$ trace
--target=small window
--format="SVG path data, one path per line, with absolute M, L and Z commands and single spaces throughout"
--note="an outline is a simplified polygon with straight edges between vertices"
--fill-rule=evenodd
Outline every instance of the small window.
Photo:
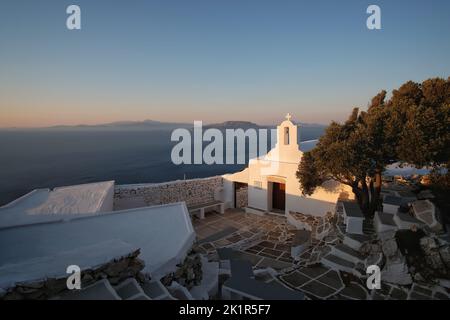
M 290 143 L 289 128 L 290 127 L 285 127 L 284 130 L 284 143 L 285 145 L 289 145 Z

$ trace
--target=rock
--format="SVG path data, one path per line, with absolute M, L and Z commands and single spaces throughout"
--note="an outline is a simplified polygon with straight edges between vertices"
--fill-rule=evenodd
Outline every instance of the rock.
M 395 256 L 398 250 L 398 248 L 396 240 L 393 238 L 391 239 L 389 239 L 383 242 L 382 249 L 386 257 L 390 257 Z
M 447 246 L 440 248 L 439 251 L 440 255 L 442 258 L 443 263 L 448 267 L 446 268 L 450 268 L 450 247 L 448 244 Z
M 438 242 L 434 238 L 430 237 L 424 237 L 420 239 L 420 245 L 423 251 L 425 256 L 424 260 L 429 267 L 435 271 L 443 275 L 447 274 L 446 261 L 449 261 L 448 246 L 446 247 L 439 248 Z
M 104 271 L 109 277 L 117 277 L 119 274 L 127 269 L 129 263 L 128 259 L 121 259 L 120 261 L 114 262 L 108 264 Z
M 165 276 L 160 279 L 161 283 L 165 286 L 168 287 L 172 284 L 174 276 L 174 274 L 172 273 L 170 274 L 169 274 Z
M 21 295 L 25 296 L 26 295 L 31 293 L 35 291 L 35 289 L 29 289 L 22 287 L 21 288 L 20 286 L 15 288 L 15 291 Z
M 141 283 L 142 283 L 146 282 L 146 278 L 144 274 L 140 272 L 136 275 L 136 280 Z
M 383 257 L 381 253 L 372 253 L 367 257 L 366 262 L 366 266 L 373 265 L 380 265 Z
M 136 251 L 131 254 L 121 259 L 112 261 L 96 268 L 97 269 L 88 269 L 82 270 L 81 275 L 82 286 L 86 286 L 96 281 L 106 278 L 114 285 L 117 284 L 127 278 L 140 276 L 145 281 L 145 277 L 140 272 L 144 266 L 144 262 L 137 258 L 139 251 Z M 39 281 L 35 281 L 27 283 L 21 283 L 10 289 L 2 296 L 0 296 L 0 300 L 15 299 L 47 299 L 51 297 L 56 296 L 67 290 L 67 284 L 66 286 L 67 277 L 57 279 L 50 278 Z
M 202 274 L 202 268 L 201 259 L 200 255 L 195 252 L 197 251 L 191 251 L 182 263 L 176 266 L 178 267 L 176 271 L 162 278 L 161 280 L 164 285 L 170 286 L 173 280 L 184 286 L 189 290 L 194 286 L 201 284 Z
M 20 287 L 28 289 L 42 289 L 40 288 L 44 287 L 45 283 L 44 281 L 38 281 L 36 282 L 22 283 L 18 284 L 18 287 Z
M 440 252 L 436 250 L 427 254 L 426 261 L 427 263 L 432 269 L 437 271 L 441 273 L 441 274 L 445 274 L 446 272 L 446 268 L 443 262 L 439 253 Z
M 387 240 L 395 238 L 395 237 L 397 230 L 388 230 L 386 231 L 385 231 L 378 233 L 378 237 L 382 242 Z
M 66 289 L 67 289 L 66 279 L 64 278 L 58 279 L 50 278 L 45 282 L 46 291 L 51 292 L 51 295 L 54 295 Z
M 431 237 L 424 237 L 420 239 L 420 244 L 425 253 L 430 252 L 430 251 L 438 248 L 438 246 L 435 240 Z
M 134 275 L 138 274 L 141 270 L 143 270 L 145 266 L 145 262 L 142 260 L 138 258 L 135 258 L 130 261 L 128 265 L 128 269 L 127 270 L 132 272 L 133 276 Z
M 96 281 L 95 280 L 94 277 L 90 274 L 92 273 L 82 273 L 81 280 L 82 286 L 87 286 L 91 284 Z
M 182 277 L 182 276 L 184 272 L 183 268 L 178 268 L 180 269 L 177 269 L 174 275 L 175 278 L 179 278 Z
M 414 281 L 417 282 L 424 282 L 426 281 L 423 276 L 419 273 L 416 273 L 414 276 Z
M 408 268 L 403 258 L 402 260 L 392 261 L 388 260 L 386 264 L 381 273 L 381 278 L 385 281 L 391 283 L 402 285 L 408 285 L 412 283 L 412 278 L 408 271 Z
M 361 254 L 366 255 L 370 254 L 370 253 L 372 250 L 371 244 L 369 243 L 366 243 L 362 244 L 359 250 Z
M 119 277 L 112 277 L 107 280 L 111 283 L 110 284 L 114 286 L 119 284 L 121 282 L 121 278 Z
M 186 277 L 188 281 L 190 281 L 194 279 L 195 277 L 195 276 L 194 272 L 192 268 L 190 268 L 186 273 Z
M 371 252 L 374 253 L 381 253 L 382 251 L 382 245 L 381 247 L 380 243 L 374 243 L 372 244 L 371 245 Z

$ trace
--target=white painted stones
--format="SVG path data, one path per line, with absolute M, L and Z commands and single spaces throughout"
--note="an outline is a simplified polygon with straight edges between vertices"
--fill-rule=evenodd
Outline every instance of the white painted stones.
M 295 233 L 291 248 L 291 255 L 294 259 L 300 255 L 310 246 L 311 242 L 311 232 L 307 230 L 296 230 Z

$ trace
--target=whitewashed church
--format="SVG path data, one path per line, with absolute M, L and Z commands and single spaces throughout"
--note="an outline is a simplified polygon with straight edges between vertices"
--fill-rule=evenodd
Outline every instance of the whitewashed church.
M 228 200 L 232 207 L 244 207 L 247 212 L 256 213 L 270 213 L 286 215 L 297 213 L 321 217 L 334 210 L 338 198 L 343 195 L 350 199 L 353 195 L 349 187 L 334 181 L 327 181 L 310 196 L 302 195 L 301 186 L 296 176 L 297 169 L 303 154 L 299 147 L 297 126 L 291 120 L 289 113 L 283 122 L 277 126 L 277 141 L 275 147 L 263 156 L 250 160 L 247 168 L 240 172 L 223 176 L 224 180 L 224 200 Z M 245 198 L 245 190 L 247 194 L 247 201 L 240 201 L 241 197 Z

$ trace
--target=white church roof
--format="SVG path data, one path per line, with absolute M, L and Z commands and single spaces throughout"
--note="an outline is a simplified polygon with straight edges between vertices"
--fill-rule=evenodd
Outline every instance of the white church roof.
M 55 221 L 63 219 L 73 215 L 90 215 L 105 211 L 112 211 L 114 191 L 114 181 L 101 182 L 54 188 L 53 190 L 47 189 L 37 189 L 0 208 L 0 228 L 37 223 Z
M 311 150 L 317 145 L 318 141 L 318 139 L 314 139 L 314 140 L 301 141 L 300 144 L 300 149 L 302 152 L 306 152 Z
M 47 278 L 51 278 L 58 279 L 68 277 L 66 272 L 69 261 L 77 261 L 81 271 L 89 269 L 94 269 L 107 263 L 114 259 L 120 259 L 139 249 L 119 240 L 110 240 L 89 246 L 82 247 L 72 250 L 57 253 L 53 255 L 31 259 L 15 264 L 7 264 L 0 267 L 0 288 L 5 289 L 12 287 L 18 283 L 34 282 Z
M 93 216 L 73 219 L 69 221 L 52 223 L 45 223 L 0 229 L 0 274 L 7 271 L 14 276 L 14 281 L 29 280 L 32 262 L 53 261 L 59 265 L 92 265 L 99 262 L 97 256 L 84 254 L 85 248 L 112 241 L 120 241 L 127 244 L 133 248 L 139 248 L 141 253 L 139 257 L 146 262 L 144 272 L 148 272 L 155 277 L 164 276 L 167 272 L 174 271 L 177 263 L 182 260 L 190 249 L 195 239 L 195 234 L 186 205 L 182 202 L 164 205 L 126 210 Z M 45 278 L 55 268 L 49 265 L 48 270 L 44 267 L 31 273 L 34 278 Z M 8 283 L 9 279 L 2 278 L 2 283 Z M 105 253 L 97 252 L 103 259 Z M 108 254 L 111 260 L 115 255 Z M 45 266 L 45 262 L 39 264 Z

